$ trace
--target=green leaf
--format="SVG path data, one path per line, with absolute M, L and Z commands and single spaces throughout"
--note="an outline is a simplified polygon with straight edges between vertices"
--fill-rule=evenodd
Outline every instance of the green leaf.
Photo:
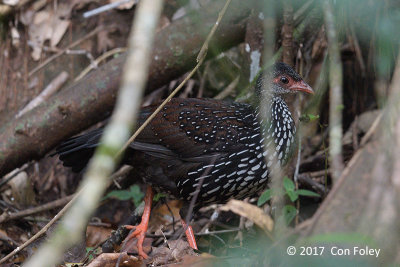
M 94 257 L 93 253 L 95 249 L 94 247 L 86 247 L 86 258 L 87 256 L 89 260 L 95 259 L 94 258 Z
M 144 194 L 140 189 L 138 185 L 132 185 L 130 188 L 131 195 L 134 203 L 136 207 L 139 206 L 144 196 Z
M 155 202 L 159 201 L 160 199 L 167 196 L 167 194 L 163 193 L 158 193 L 154 195 L 153 200 Z
M 316 197 L 320 197 L 320 195 L 319 194 L 312 191 L 303 189 L 300 189 L 296 191 L 298 195 L 307 196 Z
M 283 179 L 283 185 L 285 189 L 287 192 L 290 191 L 294 191 L 295 187 L 295 185 L 293 181 L 291 180 L 286 176 Z
M 299 195 L 298 195 L 297 191 L 288 191 L 286 192 L 291 201 L 293 202 L 297 200 Z
M 144 196 L 143 192 L 141 191 L 139 186 L 137 185 L 133 185 L 128 189 L 130 190 L 114 190 L 108 193 L 103 199 L 104 200 L 108 198 L 115 198 L 122 201 L 132 199 L 136 207 L 137 206 L 138 206 L 142 200 Z
M 302 122 L 309 122 L 314 121 L 320 118 L 319 115 L 308 114 L 304 114 L 300 116 L 299 120 Z
M 127 190 L 114 190 L 110 192 L 104 197 L 104 199 L 111 198 L 115 198 L 119 200 L 128 200 L 132 198 L 131 192 Z
M 307 115 L 310 120 L 310 121 L 314 121 L 320 118 L 319 115 L 307 114 Z
M 283 208 L 283 213 L 286 224 L 289 225 L 293 220 L 297 214 L 297 212 L 296 208 L 290 205 L 285 205 Z
M 262 206 L 264 204 L 272 198 L 272 193 L 273 193 L 271 189 L 268 189 L 264 191 L 259 198 L 257 204 L 258 206 Z

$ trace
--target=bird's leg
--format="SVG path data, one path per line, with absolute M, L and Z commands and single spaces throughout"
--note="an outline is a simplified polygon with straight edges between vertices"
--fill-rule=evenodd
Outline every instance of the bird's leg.
M 187 225 L 183 218 L 182 220 L 181 218 L 181 223 L 184 229 L 185 229 L 185 233 L 187 238 L 187 240 L 191 248 L 196 249 L 198 249 L 197 246 L 196 240 L 195 239 L 193 230 L 191 226 Z
M 141 222 L 138 226 L 126 225 L 125 227 L 130 230 L 135 229 L 133 233 L 130 234 L 127 238 L 127 240 L 137 237 L 137 242 L 138 254 L 145 259 L 149 257 L 148 256 L 143 250 L 143 244 L 148 226 L 153 198 L 154 194 L 152 189 L 149 185 L 146 190 L 146 194 L 144 199 L 145 203 L 144 209 L 141 221 Z

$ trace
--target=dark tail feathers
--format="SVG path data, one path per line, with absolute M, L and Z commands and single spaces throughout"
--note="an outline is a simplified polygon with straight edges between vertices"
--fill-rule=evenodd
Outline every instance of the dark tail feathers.
M 93 154 L 95 149 L 99 145 L 99 141 L 102 134 L 104 128 L 99 128 L 82 135 L 71 138 L 67 140 L 62 143 L 56 148 L 56 152 L 52 154 L 52 156 L 58 154 L 61 161 L 63 161 L 63 166 L 71 167 L 73 172 L 80 172 L 85 168 Z

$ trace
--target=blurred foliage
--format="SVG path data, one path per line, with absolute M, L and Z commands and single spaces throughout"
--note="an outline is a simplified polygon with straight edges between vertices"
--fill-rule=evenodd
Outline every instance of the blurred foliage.
M 296 189 L 295 183 L 286 176 L 285 176 L 283 180 L 283 186 L 285 195 L 289 198 L 289 200 L 293 203 L 298 200 L 299 196 L 320 197 L 320 195 L 312 191 L 303 189 Z M 283 214 L 286 224 L 289 225 L 297 215 L 297 209 L 292 205 L 285 205 L 283 208 Z M 276 189 L 269 188 L 262 193 L 258 200 L 257 205 L 260 206 L 264 204 L 272 198 L 276 193 Z
M 131 199 L 134 203 L 136 207 L 138 207 L 143 199 L 144 195 L 144 193 L 143 193 L 138 185 L 134 185 L 130 186 L 129 190 L 114 190 L 108 193 L 103 199 L 104 200 L 108 198 L 115 198 L 119 200 L 129 200 Z

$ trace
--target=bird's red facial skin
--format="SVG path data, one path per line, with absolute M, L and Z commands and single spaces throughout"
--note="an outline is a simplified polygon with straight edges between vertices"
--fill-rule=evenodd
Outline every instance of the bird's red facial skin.
M 294 81 L 293 78 L 290 77 L 285 75 L 281 75 L 273 79 L 273 82 L 277 84 L 286 89 L 294 91 L 300 91 L 311 94 L 314 94 L 314 92 L 312 88 L 305 82 L 303 80 L 299 81 Z M 286 83 L 282 82 L 282 77 L 287 77 L 285 78 L 289 81 Z

